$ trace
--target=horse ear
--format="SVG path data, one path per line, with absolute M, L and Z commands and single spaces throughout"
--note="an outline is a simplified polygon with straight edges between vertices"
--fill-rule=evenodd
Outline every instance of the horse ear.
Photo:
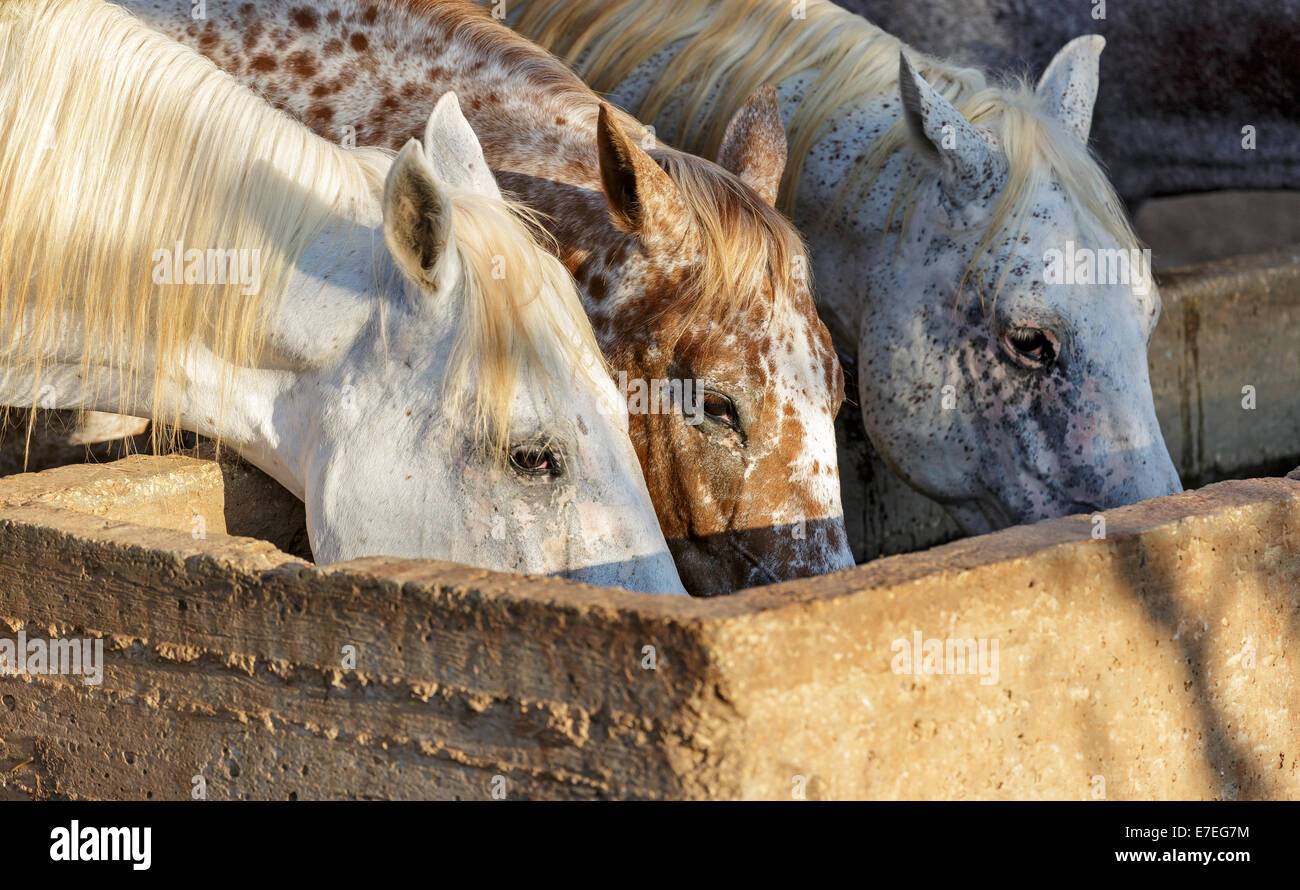
M 425 289 L 436 287 L 439 267 L 449 248 L 452 234 L 450 197 L 445 186 L 437 180 L 432 166 L 419 141 L 411 138 L 398 154 L 386 179 L 383 200 L 383 234 L 390 252 L 402 273 Z
M 765 84 L 752 95 L 730 121 L 723 138 L 718 158 L 718 164 L 736 176 L 760 194 L 769 205 L 775 205 L 783 172 L 787 161 L 787 141 L 779 110 L 777 91 L 771 84 Z
M 914 144 L 923 157 L 938 165 L 945 194 L 957 207 L 988 200 L 1000 189 L 1006 178 L 1006 160 L 988 141 L 950 102 L 914 71 L 904 54 L 900 53 L 899 80 L 905 119 Z
M 443 182 L 450 186 L 464 188 L 489 197 L 501 198 L 499 187 L 485 159 L 479 140 L 461 110 L 456 93 L 449 91 L 442 95 L 431 114 L 426 126 L 423 143 L 433 168 Z
M 1099 57 L 1105 45 L 1105 38 L 1100 35 L 1085 35 L 1073 39 L 1058 52 L 1040 79 L 1036 91 L 1048 111 L 1083 142 L 1087 143 L 1099 84 Z
M 597 143 L 602 182 L 614 225 L 627 233 L 644 236 L 666 225 L 681 202 L 676 185 L 646 152 L 629 139 L 618 124 L 616 112 L 607 104 L 602 102 L 598 116 Z

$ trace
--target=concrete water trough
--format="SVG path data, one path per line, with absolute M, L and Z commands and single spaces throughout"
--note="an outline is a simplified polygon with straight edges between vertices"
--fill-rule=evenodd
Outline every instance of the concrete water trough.
M 435 562 L 376 558 L 320 567 L 310 564 L 301 505 L 258 471 L 205 452 L 66 466 L 0 478 L 0 640 L 104 641 L 97 675 L 33 671 L 0 678 L 0 798 L 1107 798 L 1300 798 L 1300 481 L 1270 478 L 1229 481 L 1089 517 L 1061 519 L 870 562 L 845 572 L 707 601 L 661 598 Z M 1164 276 L 1165 313 L 1150 351 L 1158 410 L 1175 460 L 1191 486 L 1233 476 L 1278 474 L 1300 462 L 1296 253 L 1284 252 Z M 883 495 L 902 487 L 881 471 L 845 500 L 859 558 L 928 545 L 952 533 L 934 504 L 882 513 Z M 872 457 L 847 436 L 841 471 L 848 481 Z M 32 467 L 62 463 L 67 452 L 36 449 Z M 1244 385 L 1256 388 L 1257 409 L 1242 408 Z
M 427 561 L 368 559 L 320 568 L 257 537 L 274 529 L 283 548 L 301 546 L 301 511 L 261 474 L 237 464 L 173 455 L 63 468 L 0 479 L 0 636 L 34 639 L 104 639 L 101 677 L 34 673 L 0 678 L 0 794 L 20 798 L 792 798 L 1268 798 L 1300 796 L 1300 671 L 1300 480 L 1231 481 L 1105 513 L 1104 537 L 1088 517 L 1066 518 L 878 561 L 838 574 L 710 600 L 663 598 Z

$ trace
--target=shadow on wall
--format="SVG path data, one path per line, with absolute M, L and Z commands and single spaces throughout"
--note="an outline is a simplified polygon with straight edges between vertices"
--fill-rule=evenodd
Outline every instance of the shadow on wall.
M 239 460 L 231 451 L 221 452 L 219 463 L 223 479 L 223 509 L 227 534 L 256 538 L 269 542 L 282 551 L 308 562 L 313 561 L 307 529 L 304 503 L 256 467 Z M 216 448 L 206 439 L 191 452 L 196 457 L 211 459 L 216 456 Z
M 39 471 L 69 464 L 110 462 L 135 453 L 151 453 L 149 433 L 130 438 L 98 443 L 92 446 L 74 445 L 67 440 L 78 427 L 76 411 L 10 408 L 0 430 L 0 476 Z M 24 447 L 30 443 L 25 460 Z
M 1217 785 L 1220 799 L 1277 799 L 1286 795 L 1265 774 L 1251 768 L 1251 753 L 1241 745 L 1236 719 L 1218 705 L 1222 687 L 1250 681 L 1243 678 L 1253 668 L 1281 657 L 1300 640 L 1300 617 L 1294 590 L 1269 581 L 1285 573 L 1286 548 L 1273 547 L 1262 553 L 1249 538 L 1241 542 L 1242 552 L 1219 554 L 1202 580 L 1202 591 L 1216 591 L 1212 598 L 1183 596 L 1178 579 L 1183 550 L 1173 547 L 1149 547 L 1141 536 L 1121 543 L 1118 558 L 1110 561 L 1117 579 L 1127 586 L 1150 622 L 1170 644 L 1175 663 L 1183 665 L 1186 678 L 1184 685 L 1200 724 L 1197 736 L 1203 747 L 1207 774 Z M 1236 594 L 1243 585 L 1262 591 L 1268 606 L 1284 615 L 1286 637 L 1268 640 L 1249 637 L 1213 644 L 1216 634 L 1231 637 L 1250 625 L 1250 612 L 1239 609 L 1243 601 Z M 1288 523 L 1287 510 L 1278 503 L 1262 523 L 1277 530 Z M 1286 701 L 1258 701 L 1259 714 L 1286 708 Z M 1288 753 L 1279 751 L 1278 769 L 1295 767 L 1284 762 Z M 1239 654 L 1223 662 L 1223 652 L 1236 650 Z M 1187 731 L 1190 727 L 1170 727 L 1170 731 Z M 1254 576 L 1254 580 L 1243 584 L 1243 576 Z M 1188 608 L 1189 602 L 1199 606 L 1199 612 Z
M 1153 265 L 1162 270 L 1228 259 L 1235 256 L 1276 250 L 1300 243 L 1300 191 L 1226 191 L 1206 194 L 1172 196 L 1147 200 L 1136 212 L 1134 222 L 1139 236 L 1152 250 Z

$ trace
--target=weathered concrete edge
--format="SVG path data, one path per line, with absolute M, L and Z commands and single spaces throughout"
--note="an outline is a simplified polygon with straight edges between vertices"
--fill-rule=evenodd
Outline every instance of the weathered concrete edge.
M 322 568 L 297 563 L 264 543 L 216 536 L 200 543 L 185 535 L 36 506 L 4 510 L 0 536 L 18 531 L 65 536 L 63 541 L 121 557 L 111 570 L 125 574 L 143 557 L 174 566 L 176 581 L 195 585 L 187 594 L 230 598 L 232 589 L 244 614 L 267 616 L 276 610 L 257 609 L 259 589 L 273 587 L 276 600 L 324 609 L 332 599 L 363 601 L 368 611 L 399 600 L 463 621 L 485 621 L 497 628 L 558 625 L 589 630 L 569 645 L 566 633 L 505 654 L 476 674 L 478 684 L 434 673 L 467 689 L 493 689 L 525 699 L 534 693 L 547 700 L 610 710 L 610 702 L 581 702 L 582 691 L 555 681 L 554 648 L 599 661 L 598 669 L 620 675 L 602 694 L 631 698 L 631 708 L 669 725 L 676 744 L 655 779 L 616 792 L 639 796 L 741 797 L 774 795 L 769 779 L 757 780 L 771 746 L 754 739 L 749 717 L 800 684 L 827 683 L 826 627 L 870 627 L 879 602 L 944 607 L 945 585 L 953 598 L 970 597 L 981 570 L 1010 560 L 1066 548 L 1121 547 L 1152 531 L 1190 522 L 1205 524 L 1228 512 L 1277 505 L 1294 511 L 1300 485 L 1279 479 L 1222 484 L 1108 513 L 1108 541 L 1093 542 L 1087 517 L 1063 519 L 953 544 L 924 553 L 892 558 L 824 578 L 791 583 L 710 602 L 658 598 L 540 578 L 531 579 L 424 561 L 372 559 Z M 681 665 L 678 683 L 671 668 L 650 677 L 633 667 L 640 638 L 661 643 L 667 665 Z M 242 654 L 275 662 L 272 637 L 302 637 L 273 622 L 260 639 L 240 627 L 242 641 L 258 644 Z M 124 623 L 145 628 L 160 611 L 158 602 L 142 602 Z M 391 673 L 400 678 L 429 677 L 431 667 L 394 661 Z M 28 605 L 26 620 L 58 622 L 61 616 Z M 449 631 L 473 637 L 480 625 L 470 624 Z M 779 652 L 784 663 L 758 666 L 772 652 Z M 173 644 L 181 648 L 204 642 L 199 634 Z M 382 638 L 382 622 L 358 635 Z M 214 634 L 214 650 L 238 656 Z M 623 653 L 601 651 L 601 645 L 631 648 Z M 63 613 L 62 620 L 76 622 L 75 610 Z M 231 569 L 245 576 L 228 580 Z
M 923 554 L 885 559 L 833 577 L 837 590 L 825 589 L 707 625 L 716 694 L 736 712 L 719 752 L 727 775 L 740 777 L 727 796 L 789 799 L 792 780 L 820 783 L 813 796 L 907 798 L 1088 798 L 1087 772 L 1071 776 L 1064 752 L 1084 758 L 1089 735 L 1133 747 L 1087 763 L 1094 775 L 1111 775 L 1111 797 L 1220 799 L 1226 797 L 1300 798 L 1300 736 L 1293 730 L 1300 680 L 1293 653 L 1300 640 L 1300 484 L 1271 479 L 1225 483 L 1107 513 L 1107 537 L 1094 541 L 1088 517 L 1074 517 L 943 546 Z M 1000 637 L 1004 654 L 1038 667 L 987 689 L 968 679 L 898 676 L 891 666 L 892 646 L 920 631 L 932 638 Z M 1259 670 L 1232 670 L 1244 644 L 1261 652 Z M 1110 638 L 1109 654 L 1060 649 L 1061 634 L 1075 647 Z M 910 748 L 908 741 L 923 724 L 936 740 Z M 1071 686 L 1091 690 L 1081 704 L 1062 694 Z M 1122 701 L 1135 696 L 1146 704 L 1140 719 Z M 972 732 L 996 749 L 992 755 L 971 743 Z M 1174 779 L 1152 778 L 1163 763 Z M 780 589 L 768 588 L 754 597 L 775 597 Z M 986 727 L 979 718 L 1002 713 Z
M 886 557 L 829 575 L 754 588 L 731 596 L 706 599 L 654 596 L 542 576 L 515 575 L 433 560 L 375 557 L 322 566 L 309 565 L 259 540 L 217 534 L 201 542 L 180 531 L 141 526 L 120 520 L 92 519 L 86 514 L 44 505 L 38 496 L 17 504 L 0 501 L 0 519 L 57 529 L 111 546 L 143 546 L 201 566 L 215 559 L 234 570 L 252 574 L 289 565 L 304 585 L 329 579 L 347 586 L 388 580 L 416 592 L 458 591 L 480 602 L 501 598 L 580 610 L 616 621 L 630 618 L 686 624 L 715 622 L 742 616 L 794 608 L 800 603 L 859 595 L 903 585 L 944 572 L 962 572 L 1092 539 L 1094 526 L 1090 516 L 1070 516 L 960 540 L 919 552 Z M 1104 512 L 1109 540 L 1117 541 L 1194 518 L 1255 503 L 1300 500 L 1300 481 L 1280 478 L 1229 481 Z M 68 467 L 32 474 L 65 485 L 62 473 L 86 468 Z M 176 457 L 144 457 L 131 460 L 200 464 L 208 462 Z M 194 480 L 206 485 L 213 477 L 201 467 Z M 0 480 L 0 496 L 4 495 L 7 480 Z

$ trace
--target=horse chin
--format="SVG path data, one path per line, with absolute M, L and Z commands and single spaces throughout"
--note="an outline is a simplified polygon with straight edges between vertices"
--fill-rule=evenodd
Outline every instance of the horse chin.
M 729 594 L 747 588 L 826 574 L 854 565 L 841 516 L 827 519 L 807 520 L 799 524 L 749 529 L 735 529 L 712 535 L 670 539 L 668 543 L 687 591 L 694 597 L 709 597 Z
M 667 595 L 686 595 L 686 590 L 679 579 L 672 557 L 666 551 L 631 560 L 569 569 L 556 574 L 562 578 L 603 587 L 617 587 L 633 592 Z

